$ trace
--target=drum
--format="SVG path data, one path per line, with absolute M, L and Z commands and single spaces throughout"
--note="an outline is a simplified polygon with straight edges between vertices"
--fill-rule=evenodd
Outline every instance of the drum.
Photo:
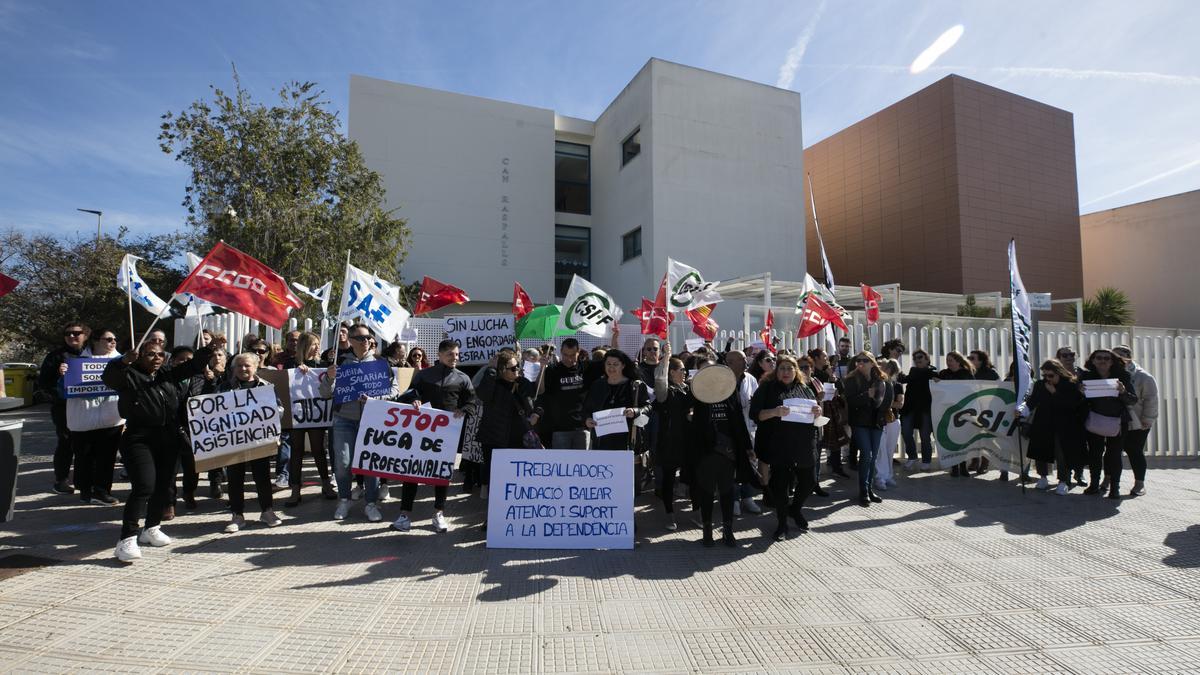
M 736 388 L 736 375 L 729 367 L 717 364 L 709 366 L 699 371 L 691 381 L 691 390 L 694 397 L 700 402 L 710 404 L 723 401 L 733 394 Z

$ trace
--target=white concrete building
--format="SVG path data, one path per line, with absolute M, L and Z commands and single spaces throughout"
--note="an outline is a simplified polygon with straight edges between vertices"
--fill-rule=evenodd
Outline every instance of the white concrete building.
M 653 297 L 670 256 L 696 267 L 710 280 L 767 272 L 780 279 L 803 279 L 805 267 L 803 144 L 799 93 L 651 58 L 595 122 L 557 115 L 553 111 L 357 76 L 350 78 L 349 136 L 358 142 L 369 165 L 383 175 L 389 204 L 408 222 L 413 234 L 411 250 L 398 275 L 411 282 L 427 274 L 465 288 L 480 311 L 503 310 L 511 300 L 512 280 L 520 281 L 537 304 L 559 300 L 575 271 L 612 293 L 627 312 L 638 306 L 642 296 Z M 723 303 L 717 321 L 730 328 L 741 325 L 741 303 Z

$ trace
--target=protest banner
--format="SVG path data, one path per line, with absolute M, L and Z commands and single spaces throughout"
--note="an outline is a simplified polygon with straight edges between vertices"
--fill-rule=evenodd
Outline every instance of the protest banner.
M 509 314 L 490 314 L 488 315 L 451 315 L 445 317 L 444 326 L 448 339 L 454 340 L 459 347 L 459 365 L 475 365 L 486 364 L 502 348 L 515 349 L 515 318 Z
M 278 447 L 281 433 L 278 400 L 272 387 L 256 387 L 192 397 L 187 400 L 188 428 L 197 471 L 201 472 L 229 465 L 275 455 Z
M 257 372 L 257 376 L 262 380 L 271 384 L 276 396 L 277 403 L 281 410 L 280 425 L 281 430 L 290 430 L 293 426 L 293 421 L 290 402 L 291 402 L 288 371 L 269 368 L 260 368 Z
M 373 400 L 364 403 L 357 441 L 351 463 L 351 473 L 412 482 L 439 485 L 448 485 L 453 472 L 464 421 L 450 412 L 427 406 L 416 409 L 412 405 Z
M 944 468 L 985 455 L 1001 470 L 1016 472 L 1020 471 L 1018 426 L 1016 418 L 1016 395 L 1013 383 L 988 381 L 943 381 L 931 383 L 932 404 L 931 408 L 934 437 L 938 450 L 938 462 Z
M 380 359 L 358 363 L 347 363 L 337 366 L 334 390 L 333 403 L 340 404 L 356 400 L 363 394 L 371 397 L 388 395 L 392 389 L 391 372 L 387 361 Z
M 117 393 L 102 382 L 101 376 L 105 368 L 114 357 L 81 357 L 81 358 L 67 358 L 67 371 L 63 377 L 64 394 L 65 398 L 80 398 L 117 395 Z
M 306 373 L 297 368 L 286 371 L 288 379 L 288 392 L 293 429 L 324 428 L 332 426 L 333 402 L 331 398 L 322 398 L 319 391 L 320 381 L 327 375 L 324 369 L 308 369 Z
M 633 452 L 527 449 L 495 449 L 493 453 L 489 496 L 487 548 L 566 549 L 633 549 Z

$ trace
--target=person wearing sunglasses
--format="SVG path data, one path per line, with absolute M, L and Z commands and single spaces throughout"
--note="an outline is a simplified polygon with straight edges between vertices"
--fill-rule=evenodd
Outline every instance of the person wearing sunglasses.
M 1072 486 L 1071 479 L 1072 471 L 1083 465 L 1086 454 L 1083 424 L 1088 407 L 1075 374 L 1059 361 L 1050 358 L 1040 366 L 1041 378 L 1033 384 L 1026 402 L 1029 412 L 1022 420 L 1023 433 L 1028 436 L 1027 457 L 1034 462 L 1039 476 L 1036 488 L 1042 490 L 1049 489 L 1049 464 L 1054 463 L 1058 481 L 1054 492 L 1059 495 L 1067 495 Z
M 858 472 L 859 493 L 858 500 L 861 506 L 865 507 L 883 500 L 874 492 L 873 481 L 875 477 L 876 459 L 881 443 L 887 412 L 890 408 L 894 393 L 885 374 L 869 352 L 863 351 L 857 354 L 854 360 L 855 368 L 844 380 L 844 390 L 848 408 L 848 415 L 853 438 L 861 453 Z
M 534 411 L 533 398 L 533 384 L 522 374 L 521 359 L 516 352 L 505 349 L 498 353 L 495 366 L 485 368 L 476 393 L 483 410 L 477 434 L 482 451 L 482 464 L 478 478 L 481 486 L 480 498 L 487 501 L 493 450 L 497 448 L 525 448 L 525 435 L 532 428 L 528 420 Z M 483 527 L 486 532 L 486 513 Z
M 959 351 L 951 351 L 945 356 L 946 367 L 938 373 L 935 380 L 975 380 L 973 366 Z M 969 477 L 968 463 L 964 461 L 952 466 L 950 474 L 954 477 Z
M 905 470 L 912 470 L 917 467 L 918 458 L 917 439 L 919 434 L 920 445 L 919 466 L 923 472 L 931 468 L 933 454 L 931 405 L 932 401 L 930 382 L 937 376 L 937 372 L 931 363 L 930 355 L 923 349 L 918 349 L 911 353 L 912 365 L 909 371 L 898 378 L 898 382 L 906 388 L 904 404 L 900 411 L 901 423 L 901 434 L 907 460 L 904 465 Z
M 132 351 L 106 365 L 101 380 L 118 394 L 118 410 L 127 423 L 120 445 L 120 453 L 131 484 L 131 492 L 124 508 L 121 533 L 114 554 L 121 562 L 132 562 L 142 557 L 139 543 L 157 547 L 168 545 L 172 541 L 160 528 L 162 514 L 167 502 L 178 456 L 178 434 L 181 423 L 180 414 L 190 378 L 200 373 L 212 354 L 211 347 L 200 348 L 192 360 L 170 370 L 162 368 L 167 356 L 162 346 L 156 343 L 144 343 L 137 352 Z M 145 527 L 138 526 L 144 516 Z
M 1099 494 L 1107 489 L 1109 499 L 1120 499 L 1119 486 L 1123 462 L 1123 435 L 1128 431 L 1130 419 L 1129 407 L 1134 405 L 1138 399 L 1124 361 L 1110 350 L 1102 348 L 1093 351 L 1086 362 L 1084 374 L 1080 377 L 1086 395 L 1090 381 L 1117 379 L 1116 396 L 1099 396 L 1087 398 L 1088 414 L 1084 424 L 1087 434 L 1089 485 L 1084 494 Z M 1101 471 L 1105 476 L 1101 482 Z
M 224 533 L 235 533 L 247 527 L 244 515 L 245 489 L 245 475 L 248 468 L 252 473 L 260 508 L 260 522 L 270 527 L 281 525 L 281 520 L 273 509 L 273 487 L 271 479 L 271 457 L 265 456 L 250 461 L 232 464 L 226 467 L 226 471 L 231 519 L 224 529 Z M 230 369 L 234 376 L 223 381 L 218 391 L 225 392 L 273 386 L 258 377 L 257 372 L 262 361 L 260 356 L 253 352 L 244 352 L 234 356 Z
M 1144 485 L 1146 470 L 1146 462 L 1144 449 L 1153 424 L 1157 421 L 1159 413 L 1159 394 L 1157 380 L 1133 360 L 1132 349 L 1125 344 L 1112 349 L 1113 353 L 1124 361 L 1129 372 L 1134 392 L 1137 396 L 1137 402 L 1130 407 L 1129 429 L 1123 437 L 1123 444 L 1136 480 L 1128 496 L 1138 496 L 1146 494 Z
M 747 371 L 750 376 L 754 377 L 757 382 L 761 384 L 767 375 L 773 371 L 776 365 L 777 357 L 765 348 L 756 353 L 750 366 Z
M 119 412 L 117 395 L 67 399 L 66 404 L 66 415 L 75 461 L 75 486 L 83 503 L 95 505 L 115 505 L 120 502 L 111 494 L 113 472 L 122 429 L 124 422 Z M 115 332 L 99 327 L 91 332 L 89 344 L 80 354 L 85 357 L 118 358 Z
M 1077 360 L 1075 351 L 1070 346 L 1061 346 L 1056 350 L 1055 359 L 1059 361 L 1068 371 L 1073 373 L 1077 379 L 1081 378 L 1084 373 L 1083 369 L 1077 366 Z M 1081 487 L 1087 484 L 1084 479 L 1083 471 L 1086 461 L 1075 469 L 1074 480 L 1075 485 Z
M 49 352 L 42 362 L 37 380 L 36 401 L 50 403 L 51 420 L 55 429 L 56 443 L 53 458 L 54 481 L 52 487 L 53 491 L 62 494 L 74 494 L 74 489 L 69 481 L 73 458 L 70 434 L 66 417 L 66 400 L 58 383 L 67 371 L 67 359 L 80 356 L 86 344 L 90 330 L 84 323 L 70 322 L 63 326 L 62 333 L 63 345 Z

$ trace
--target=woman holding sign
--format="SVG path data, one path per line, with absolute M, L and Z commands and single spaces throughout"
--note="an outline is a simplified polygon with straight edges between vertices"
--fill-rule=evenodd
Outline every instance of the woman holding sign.
M 477 437 L 482 448 L 483 462 L 480 473 L 481 495 L 486 498 L 483 492 L 489 486 L 492 456 L 494 448 L 519 448 L 524 447 L 523 437 L 529 428 L 528 418 L 534 411 L 532 396 L 533 386 L 521 373 L 520 359 L 516 353 L 509 350 L 503 350 L 497 355 L 496 366 L 485 368 L 477 393 L 483 411 Z M 486 531 L 486 518 L 483 526 Z
M 883 429 L 886 424 L 893 397 L 893 391 L 885 375 L 869 352 L 863 351 L 854 357 L 854 369 L 846 377 L 844 387 L 853 439 L 862 452 L 859 468 L 859 504 L 865 507 L 874 502 L 879 504 L 882 500 L 875 492 L 873 486 L 876 470 L 876 458 L 881 444 Z
M 273 482 L 271 476 L 271 455 L 242 463 L 231 464 L 227 469 L 228 496 L 232 517 L 224 532 L 235 533 L 245 527 L 244 508 L 244 496 L 245 474 L 247 467 L 251 470 L 254 479 L 258 499 L 261 510 L 260 521 L 270 527 L 278 526 L 282 520 L 273 512 Z M 222 392 L 260 387 L 271 387 L 272 385 L 258 378 L 257 371 L 260 366 L 260 357 L 255 353 L 241 353 L 234 357 L 231 367 L 234 379 L 225 381 L 218 391 Z
M 1128 407 L 1138 401 L 1131 378 L 1123 360 L 1107 349 L 1098 349 L 1091 353 L 1080 378 L 1089 409 L 1085 422 L 1087 440 L 1090 483 L 1084 494 L 1098 494 L 1107 486 L 1109 499 L 1120 499 L 1119 484 L 1123 461 L 1123 434 L 1128 430 L 1129 414 Z M 1104 485 L 1100 480 L 1102 466 L 1105 474 Z
M 212 354 L 211 348 L 201 348 L 192 360 L 168 371 L 161 369 L 166 356 L 161 343 L 144 343 L 137 353 L 130 351 L 122 359 L 110 361 L 102 376 L 103 382 L 118 393 L 118 411 L 126 421 L 126 429 L 121 442 L 120 451 L 132 488 L 124 509 L 122 528 L 114 556 L 123 563 L 142 558 L 139 544 L 163 547 L 172 541 L 159 527 L 174 476 L 178 452 L 177 436 L 180 425 L 179 413 L 189 379 L 199 373 Z M 146 520 L 144 529 L 138 527 L 143 516 Z
M 638 377 L 638 371 L 631 358 L 619 349 L 611 349 L 606 352 L 603 363 L 605 376 L 593 382 L 584 400 L 583 411 L 585 426 L 595 434 L 591 448 L 599 450 L 631 450 L 631 439 L 634 419 L 640 415 L 648 415 L 650 408 L 647 387 Z M 624 422 L 598 426 L 596 415 L 608 420 L 614 417 L 624 418 Z
M 118 411 L 118 397 L 112 395 L 66 399 L 66 421 L 75 457 L 75 485 L 84 504 L 113 505 L 120 503 L 111 494 L 113 471 L 124 421 Z M 89 338 L 90 348 L 85 348 L 81 356 L 101 358 L 118 358 L 120 355 L 116 348 L 116 337 L 113 331 L 98 327 L 92 331 Z
M 1052 359 L 1041 364 L 1041 379 L 1033 384 L 1027 402 L 1030 414 L 1022 423 L 1027 425 L 1028 441 L 1027 458 L 1035 462 L 1040 477 L 1036 489 L 1048 489 L 1049 463 L 1054 462 L 1059 482 L 1054 492 L 1059 495 L 1067 495 L 1072 485 L 1071 478 L 1073 470 L 1082 466 L 1085 453 L 1085 440 L 1083 421 L 1087 411 L 1087 406 L 1075 374 L 1060 362 Z
M 808 523 L 801 513 L 803 505 L 816 483 L 813 469 L 815 458 L 814 452 L 815 418 L 821 415 L 822 409 L 818 402 L 821 398 L 813 381 L 800 368 L 798 361 L 790 355 L 779 355 L 774 371 L 767 374 L 751 401 L 751 415 L 758 423 L 755 439 L 755 451 L 760 461 L 760 470 L 766 477 L 777 519 L 777 527 L 773 536 L 776 541 L 783 541 L 788 535 L 787 519 L 790 514 L 802 532 L 808 531 Z M 797 485 L 789 508 L 788 489 L 794 478 Z M 812 406 L 806 410 L 796 409 L 796 401 L 806 401 Z

